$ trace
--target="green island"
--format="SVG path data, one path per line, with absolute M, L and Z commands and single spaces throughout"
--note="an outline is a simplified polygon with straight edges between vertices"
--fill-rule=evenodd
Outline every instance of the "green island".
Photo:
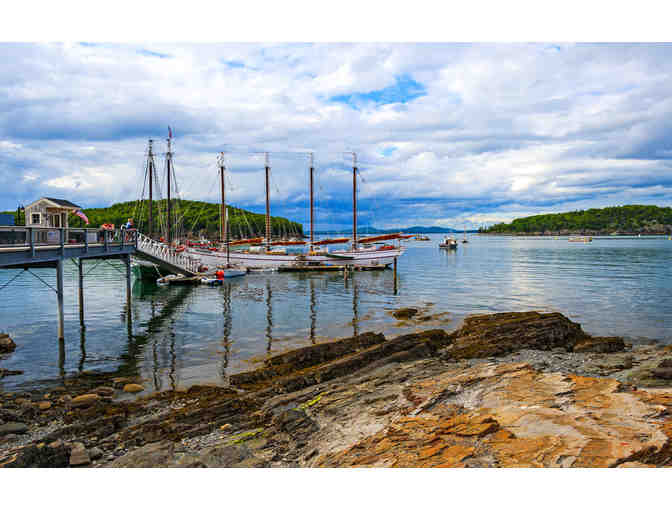
M 510 223 L 500 223 L 487 228 L 479 229 L 479 233 L 496 234 L 559 235 L 578 234 L 599 235 L 670 234 L 672 230 L 672 208 L 649 205 L 626 205 L 614 207 L 598 208 L 561 213 L 537 215 L 515 219 Z

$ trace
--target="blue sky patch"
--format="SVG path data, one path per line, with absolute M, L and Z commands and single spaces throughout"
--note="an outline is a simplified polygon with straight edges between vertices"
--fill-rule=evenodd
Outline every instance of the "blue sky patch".
M 170 58 L 170 55 L 156 52 L 150 50 L 142 49 L 141 49 L 136 51 L 138 52 L 136 53 L 146 56 L 150 57 L 163 58 Z
M 386 104 L 405 103 L 426 95 L 426 89 L 422 84 L 414 80 L 408 75 L 395 76 L 395 84 L 385 88 L 364 93 L 357 93 L 334 96 L 330 98 L 331 101 L 344 103 L 358 110 L 361 104 L 372 103 L 378 106 Z

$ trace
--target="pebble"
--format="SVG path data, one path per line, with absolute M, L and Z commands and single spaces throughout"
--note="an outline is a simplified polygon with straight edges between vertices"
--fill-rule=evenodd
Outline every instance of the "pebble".
M 93 393 L 99 394 L 97 395 L 105 397 L 113 396 L 115 392 L 115 389 L 110 387 L 101 386 L 101 387 L 94 388 Z
M 47 401 L 42 401 L 38 403 L 38 405 L 39 409 L 44 411 L 49 409 L 52 407 L 52 403 Z

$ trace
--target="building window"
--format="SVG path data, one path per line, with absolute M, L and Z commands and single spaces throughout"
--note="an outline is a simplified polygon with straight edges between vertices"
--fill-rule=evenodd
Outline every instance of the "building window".
M 40 224 L 41 222 L 41 214 L 39 213 L 32 213 L 31 216 L 31 224 Z

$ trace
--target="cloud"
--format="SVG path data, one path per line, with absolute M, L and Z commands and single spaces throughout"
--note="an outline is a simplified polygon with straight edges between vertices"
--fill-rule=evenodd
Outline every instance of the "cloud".
M 358 151 L 360 172 L 360 224 L 389 227 L 423 223 L 471 227 L 523 215 L 633 202 L 671 205 L 672 180 L 672 100 L 668 95 L 672 73 L 671 44 L 125 44 L 80 43 L 76 44 L 0 44 L 0 209 L 10 209 L 44 195 L 64 196 L 90 207 L 139 197 L 147 139 L 153 137 L 161 164 L 168 124 L 174 129 L 175 167 L 184 198 L 218 200 L 216 156 L 226 151 L 231 202 L 263 212 L 263 151 L 271 151 L 273 212 L 307 222 L 308 151 L 315 152 L 319 228 L 347 227 L 351 220 L 351 151 Z

